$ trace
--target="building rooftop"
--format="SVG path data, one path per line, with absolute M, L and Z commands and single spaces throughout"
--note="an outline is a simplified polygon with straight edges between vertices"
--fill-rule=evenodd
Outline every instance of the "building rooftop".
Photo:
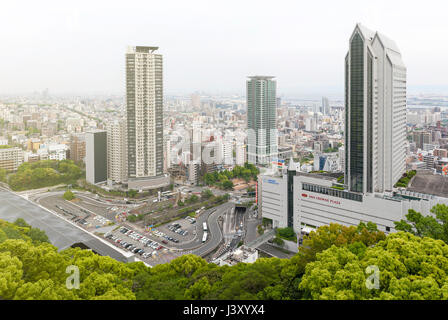
M 137 52 L 146 53 L 152 53 L 157 50 L 159 49 L 159 47 L 153 46 L 138 46 L 132 47 L 134 46 L 129 46 L 128 49 L 128 53 L 133 53 Z
M 255 75 L 257 76 L 248 76 L 249 79 L 262 80 L 270 80 L 276 77 L 274 76 L 261 76 Z
M 333 181 L 334 180 L 338 178 L 340 176 L 344 174 L 342 173 L 321 173 L 317 172 L 315 173 L 297 172 L 296 175 L 301 176 L 306 176 L 316 178 Z
M 420 172 L 418 171 L 416 175 L 406 189 L 409 191 L 421 193 L 443 197 L 448 198 L 448 177 L 440 175 L 436 175 L 426 172 Z

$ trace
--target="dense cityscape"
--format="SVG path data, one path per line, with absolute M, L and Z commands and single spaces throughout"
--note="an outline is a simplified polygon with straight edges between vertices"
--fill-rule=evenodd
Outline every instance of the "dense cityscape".
M 170 63 L 157 43 L 135 43 L 122 50 L 124 94 L 71 94 L 53 93 L 52 88 L 41 88 L 30 94 L 0 94 L 0 300 L 447 300 L 448 290 L 448 94 L 408 90 L 408 73 L 411 68 L 400 49 L 400 39 L 393 39 L 360 23 L 354 23 L 351 35 L 347 33 L 341 94 L 312 94 L 300 97 L 284 93 L 282 79 L 274 74 L 249 74 L 237 80 L 244 92 L 220 93 L 195 89 L 188 93 L 166 93 L 165 70 Z M 219 309 L 196 309 L 193 304 L 182 304 L 183 315 L 215 315 Z M 254 314 L 265 313 L 263 304 L 252 306 Z

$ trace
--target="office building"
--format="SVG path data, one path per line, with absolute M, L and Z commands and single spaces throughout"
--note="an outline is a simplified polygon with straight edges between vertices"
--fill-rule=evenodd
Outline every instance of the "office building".
M 155 52 L 159 47 L 136 46 L 128 48 L 126 55 L 126 87 L 127 121 L 128 175 L 128 187 L 141 189 L 150 188 L 160 183 L 158 177 L 163 176 L 163 66 L 162 55 Z
M 260 209 L 263 217 L 271 219 L 274 227 L 284 227 L 291 226 L 291 210 L 283 204 L 293 202 L 292 219 L 292 228 L 298 233 L 332 223 L 337 223 L 348 226 L 370 221 L 376 224 L 379 230 L 389 233 L 396 231 L 394 222 L 404 219 L 409 209 L 413 209 L 425 215 L 429 214 L 431 207 L 438 203 L 448 203 L 448 198 L 427 193 L 410 191 L 392 187 L 405 171 L 405 151 L 406 70 L 397 47 L 393 42 L 381 34 L 372 32 L 360 25 L 357 25 L 350 40 L 350 48 L 346 58 L 346 129 L 344 157 L 340 157 L 345 165 L 345 176 L 338 173 L 310 173 L 298 172 L 292 173 L 294 166 L 288 167 L 288 172 L 281 175 L 259 176 Z M 325 162 L 319 158 L 316 164 L 322 170 L 325 166 Z M 421 162 L 423 168 L 427 165 Z
M 249 163 L 265 165 L 270 163 L 277 158 L 277 138 L 276 115 L 276 81 L 272 80 L 275 77 L 269 76 L 251 76 L 247 82 L 247 95 L 246 99 L 247 103 L 247 108 L 248 150 L 247 155 Z
M 350 191 L 363 193 L 390 191 L 405 171 L 406 111 L 406 68 L 401 58 L 400 51 L 395 43 L 380 33 L 371 31 L 358 23 L 350 39 L 349 50 L 345 59 L 345 150 L 346 154 L 345 161 L 346 166 L 345 179 Z
M 86 133 L 86 179 L 88 183 L 95 184 L 107 181 L 107 135 L 106 131 L 102 130 L 93 130 Z

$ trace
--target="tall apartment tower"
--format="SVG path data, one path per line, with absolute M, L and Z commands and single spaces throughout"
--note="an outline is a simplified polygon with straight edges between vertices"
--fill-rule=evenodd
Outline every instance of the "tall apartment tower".
M 249 163 L 258 164 L 267 164 L 276 159 L 278 154 L 277 139 L 276 116 L 276 82 L 272 76 L 251 76 L 247 82 L 247 118 L 248 140 L 248 148 L 247 157 Z
M 127 166 L 128 155 L 127 154 L 127 139 L 126 122 L 123 120 L 115 120 L 112 122 L 107 124 L 106 131 L 107 129 L 107 179 L 117 183 L 121 183 L 127 181 L 128 176 L 127 171 L 128 167 Z
M 406 68 L 401 58 L 400 51 L 395 43 L 380 33 L 369 30 L 360 24 L 357 24 L 349 41 L 349 50 L 345 59 L 345 182 L 351 191 L 366 193 L 383 192 L 390 190 L 405 171 L 406 117 Z
M 128 175 L 129 180 L 144 180 L 163 175 L 163 66 L 162 55 L 155 52 L 159 47 L 137 46 L 135 47 L 129 47 L 126 56 L 126 85 L 127 119 Z

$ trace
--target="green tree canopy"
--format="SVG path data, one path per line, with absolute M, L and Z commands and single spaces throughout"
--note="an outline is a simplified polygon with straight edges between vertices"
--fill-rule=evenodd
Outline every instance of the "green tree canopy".
M 395 226 L 396 230 L 405 231 L 421 237 L 425 236 L 442 240 L 446 243 L 448 243 L 448 206 L 441 204 L 437 204 L 430 210 L 433 215 L 424 216 L 419 212 L 409 208 L 408 214 L 406 216 L 406 220 L 400 220 L 399 222 L 395 222 Z
M 361 253 L 352 246 L 337 247 L 333 245 L 329 249 L 317 254 L 317 260 L 308 264 L 305 273 L 299 286 L 304 292 L 305 298 L 316 299 L 408 299 L 414 300 L 448 299 L 448 246 L 442 241 L 425 237 L 419 238 L 409 233 L 399 232 L 388 236 L 373 247 L 366 247 Z M 372 266 L 378 267 L 379 289 L 367 287 L 366 282 L 371 283 L 372 272 L 366 268 Z
M 63 198 L 66 200 L 70 201 L 74 199 L 75 197 L 74 193 L 72 191 L 68 190 L 63 194 Z

